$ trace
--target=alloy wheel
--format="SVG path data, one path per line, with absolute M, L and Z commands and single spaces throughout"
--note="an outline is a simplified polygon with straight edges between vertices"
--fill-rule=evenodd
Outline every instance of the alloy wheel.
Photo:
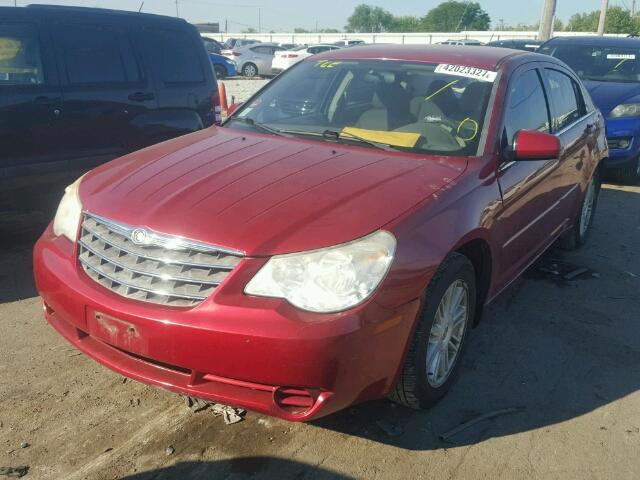
M 432 387 L 437 388 L 443 385 L 447 380 L 453 369 L 462 345 L 468 322 L 469 310 L 469 296 L 467 283 L 459 279 L 450 285 L 443 296 L 437 309 L 432 327 L 430 331 L 427 349 L 427 380 Z

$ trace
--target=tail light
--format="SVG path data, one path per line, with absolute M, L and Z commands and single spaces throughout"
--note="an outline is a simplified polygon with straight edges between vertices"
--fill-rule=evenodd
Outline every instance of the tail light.
M 296 54 L 288 54 L 284 57 L 289 58 L 296 58 L 299 56 Z
M 214 120 L 214 125 L 220 125 L 222 121 L 221 111 L 220 96 L 218 90 L 211 97 L 211 110 L 213 114 Z
M 227 51 L 223 51 L 220 53 L 224 56 L 232 56 L 236 57 L 242 55 L 239 52 L 231 50 L 225 50 Z

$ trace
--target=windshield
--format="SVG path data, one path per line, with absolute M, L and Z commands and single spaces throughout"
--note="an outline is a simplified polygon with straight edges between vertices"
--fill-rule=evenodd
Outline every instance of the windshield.
M 263 130 L 276 134 L 316 137 L 323 141 L 353 142 L 378 147 L 384 146 L 397 150 L 448 155 L 476 155 L 486 109 L 496 72 L 473 68 L 411 62 L 374 60 L 334 61 L 321 60 L 303 62 L 275 80 L 231 117 L 224 125 L 230 128 Z
M 640 49 L 623 47 L 579 45 L 552 45 L 543 46 L 538 52 L 551 55 L 561 60 L 571 67 L 581 79 L 606 82 L 640 82 L 640 66 L 639 62 Z

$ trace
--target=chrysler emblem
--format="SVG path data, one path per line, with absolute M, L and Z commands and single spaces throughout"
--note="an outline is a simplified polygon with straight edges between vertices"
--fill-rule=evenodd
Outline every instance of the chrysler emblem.
M 138 229 L 135 229 L 131 232 L 130 237 L 134 244 L 138 245 L 147 243 L 148 234 L 146 230 L 141 228 L 136 228 Z

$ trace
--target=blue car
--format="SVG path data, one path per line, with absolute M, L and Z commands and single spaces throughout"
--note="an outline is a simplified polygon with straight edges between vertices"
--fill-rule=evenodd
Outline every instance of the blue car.
M 227 77 L 232 77 L 237 75 L 237 66 L 235 62 L 222 55 L 214 53 L 209 53 L 209 56 L 213 65 L 215 71 L 216 77 L 219 80 L 223 79 Z
M 606 118 L 607 138 L 609 149 L 609 158 L 605 160 L 604 165 L 607 173 L 621 181 L 634 184 L 640 180 L 640 38 L 629 38 L 585 36 L 586 37 L 555 37 L 541 46 L 537 52 L 554 56 L 569 65 L 584 82 L 594 102 Z

